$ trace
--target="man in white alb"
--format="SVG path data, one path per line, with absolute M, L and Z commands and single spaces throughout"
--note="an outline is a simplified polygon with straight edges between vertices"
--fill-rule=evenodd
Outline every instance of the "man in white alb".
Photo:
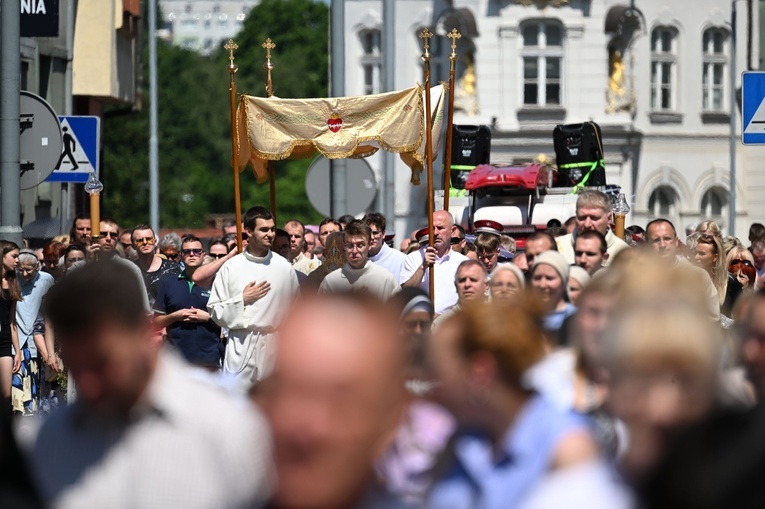
M 235 376 L 240 387 L 245 390 L 266 376 L 272 367 L 274 348 L 274 333 L 280 322 L 284 311 L 295 297 L 298 291 L 297 277 L 289 262 L 271 251 L 271 247 L 275 234 L 275 226 L 272 214 L 266 208 L 257 206 L 250 209 L 244 214 L 243 223 L 249 238 L 246 250 L 227 261 L 221 268 L 214 281 L 207 307 L 215 323 L 229 330 L 229 339 L 224 356 L 223 371 Z
M 283 228 L 289 236 L 289 246 L 288 259 L 292 265 L 293 269 L 307 275 L 320 266 L 321 262 L 317 259 L 307 257 L 304 253 L 305 239 L 305 228 L 301 221 L 293 219 L 286 222 Z
M 362 220 L 371 228 L 371 239 L 369 249 L 369 260 L 381 267 L 388 270 L 394 277 L 398 281 L 406 259 L 406 255 L 402 252 L 391 248 L 385 243 L 386 229 L 386 217 L 379 213 L 373 212 L 365 215 Z
M 327 293 L 357 291 L 366 291 L 382 299 L 386 300 L 400 288 L 398 282 L 389 271 L 368 260 L 368 254 L 371 236 L 371 229 L 364 221 L 354 220 L 347 224 L 343 232 L 344 248 L 347 260 L 341 269 L 330 272 L 323 281 L 319 289 L 320 293 Z
M 429 291 L 429 266 L 434 265 L 434 307 L 437 314 L 442 314 L 458 302 L 458 295 L 454 283 L 457 270 L 460 264 L 469 258 L 451 249 L 451 238 L 456 230 L 452 216 L 448 211 L 440 210 L 433 213 L 434 233 L 434 248 L 424 247 L 407 255 L 404 268 L 399 278 L 403 286 L 421 287 L 425 292 Z

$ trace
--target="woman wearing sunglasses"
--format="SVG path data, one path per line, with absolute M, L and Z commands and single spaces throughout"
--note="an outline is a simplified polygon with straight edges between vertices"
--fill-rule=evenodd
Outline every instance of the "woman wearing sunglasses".
M 752 255 L 747 249 L 742 246 L 735 246 L 729 252 L 727 258 L 727 265 L 729 274 L 741 284 L 744 292 L 753 292 L 756 288 L 756 270 L 754 267 L 754 260 Z

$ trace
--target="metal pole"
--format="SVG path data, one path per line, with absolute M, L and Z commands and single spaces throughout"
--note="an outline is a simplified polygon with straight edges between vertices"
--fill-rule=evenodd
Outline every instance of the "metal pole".
M 66 67 L 65 88 L 65 115 L 73 115 L 73 54 L 74 34 L 77 0 L 67 0 L 66 39 L 67 63 Z M 69 226 L 71 203 L 71 184 L 67 183 L 62 183 L 60 189 L 60 195 L 61 203 L 59 208 L 60 232 L 63 234 L 67 233 Z
M 157 0 L 149 0 L 148 26 L 149 48 L 149 69 L 150 95 L 149 99 L 150 115 L 149 160 L 150 202 L 150 225 L 157 235 L 160 227 L 159 215 L 159 185 L 158 162 L 158 115 L 157 68 L 156 21 L 157 7 Z
M 395 89 L 395 0 L 383 0 L 383 68 L 384 90 L 389 93 Z M 384 176 L 382 183 L 380 205 L 389 225 L 394 225 L 395 221 L 395 155 L 386 151 L 383 154 Z
M 453 142 L 453 118 L 454 100 L 455 70 L 457 57 L 456 50 L 456 43 L 457 39 L 461 38 L 461 34 L 455 28 L 446 36 L 452 40 L 451 47 L 452 51 L 449 57 L 450 63 L 449 85 L 448 96 L 448 114 L 446 128 L 446 143 L 444 155 L 444 165 L 443 188 L 444 195 L 443 202 L 443 209 L 449 211 L 451 165 Z
M 729 188 L 729 235 L 735 236 L 736 212 L 736 137 L 737 109 L 735 89 L 736 83 L 736 0 L 731 1 L 731 33 L 730 56 L 730 88 L 729 92 L 730 100 L 730 163 Z
M 434 195 L 432 159 L 433 159 L 432 148 L 432 122 L 431 99 L 431 84 L 430 63 L 431 55 L 429 51 L 429 42 L 433 35 L 426 27 L 419 36 L 424 40 L 424 51 L 422 57 L 424 64 L 425 108 L 425 134 L 426 138 L 425 143 L 425 168 L 427 172 L 427 194 L 429 247 L 434 249 Z M 429 297 L 434 301 L 434 265 L 428 266 L 429 286 Z
M 230 103 L 231 125 L 232 155 L 234 194 L 235 214 L 237 241 L 237 253 L 243 252 L 243 242 L 241 202 L 240 182 L 239 151 L 238 136 L 236 118 L 236 97 L 237 93 L 236 89 L 235 74 L 238 69 L 234 62 L 234 51 L 239 47 L 230 38 L 224 47 L 229 53 L 229 57 L 230 63 L 227 67 L 230 77 Z
M 345 95 L 344 78 L 345 47 L 344 32 L 344 14 L 345 0 L 331 0 L 331 47 L 330 59 L 331 97 L 341 97 Z M 336 218 L 346 213 L 347 206 L 346 195 L 346 161 L 342 159 L 330 160 L 330 211 L 332 216 Z
M 0 0 L 0 25 L 2 53 L 0 59 L 0 238 L 14 242 L 21 246 L 23 234 L 21 226 L 20 201 L 20 8 L 18 0 Z

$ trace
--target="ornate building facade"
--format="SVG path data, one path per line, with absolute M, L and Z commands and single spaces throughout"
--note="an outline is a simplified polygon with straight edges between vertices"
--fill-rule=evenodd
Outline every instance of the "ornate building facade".
M 642 224 L 655 217 L 670 217 L 679 228 L 706 218 L 716 219 L 728 230 L 730 102 L 730 77 L 731 32 L 729 4 L 713 0 L 697 0 L 690 9 L 687 3 L 650 0 L 411 0 L 395 2 L 395 86 L 402 89 L 422 80 L 420 32 L 425 26 L 434 30 L 432 71 L 435 82 L 448 80 L 448 31 L 456 27 L 464 36 L 459 40 L 455 113 L 455 124 L 484 124 L 492 126 L 492 162 L 528 162 L 541 155 L 554 160 L 552 132 L 555 125 L 593 120 L 602 127 L 608 182 L 621 185 L 633 209 L 626 222 Z M 345 0 L 345 39 L 346 96 L 381 92 L 383 16 L 381 0 Z M 736 142 L 736 235 L 745 238 L 749 222 L 765 220 L 765 205 L 760 198 L 765 188 L 765 148 L 744 146 Z M 424 223 L 424 189 L 409 187 L 406 167 L 396 168 L 396 238 Z M 759 9 L 746 9 L 747 3 L 741 0 L 737 28 L 736 89 L 740 86 L 740 72 L 759 66 Z M 371 163 L 380 176 L 380 160 L 372 159 Z

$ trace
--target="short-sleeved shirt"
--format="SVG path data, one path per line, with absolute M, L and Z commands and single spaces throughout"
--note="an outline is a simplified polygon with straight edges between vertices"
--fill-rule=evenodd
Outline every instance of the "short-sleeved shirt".
M 188 361 L 194 364 L 215 367 L 219 367 L 224 349 L 220 337 L 221 329 L 212 320 L 205 322 L 197 322 L 189 323 L 178 321 L 167 327 L 168 341 L 179 350 Z M 165 278 L 160 284 L 153 310 L 159 314 L 169 314 L 182 309 L 194 308 L 206 311 L 210 294 L 210 290 L 194 284 L 184 270 L 179 276 Z
M 141 270 L 144 279 L 150 303 L 153 307 L 153 303 L 158 293 L 161 282 L 167 278 L 173 278 L 179 275 L 182 271 L 182 270 L 179 264 L 163 258 L 159 270 L 148 272 Z
M 460 264 L 469 258 L 453 250 L 449 250 L 442 258 L 437 256 L 434 268 L 434 305 L 436 314 L 442 314 L 459 302 L 455 284 L 455 275 Z M 403 284 L 409 280 L 423 262 L 425 247 L 408 254 L 398 281 Z M 420 288 L 425 291 L 429 292 L 429 271 L 425 271 Z
M 37 356 L 37 350 L 33 339 L 35 322 L 39 314 L 43 299 L 54 283 L 54 279 L 50 274 L 40 271 L 28 282 L 19 276 L 19 281 L 22 293 L 22 301 L 18 302 L 16 306 L 16 322 L 18 330 L 19 342 L 21 348 L 26 343 L 33 357 Z

